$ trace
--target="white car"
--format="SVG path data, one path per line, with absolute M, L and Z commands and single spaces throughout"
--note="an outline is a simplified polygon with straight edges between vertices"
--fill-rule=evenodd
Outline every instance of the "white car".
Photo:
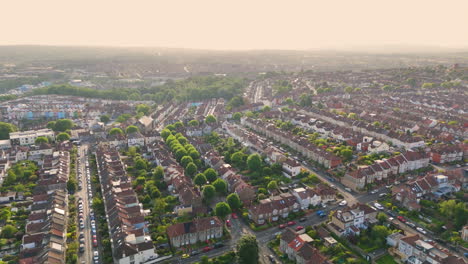
M 377 190 L 373 190 L 369 193 L 374 194 L 375 194 L 379 191 Z
M 427 233 L 423 228 L 419 227 L 417 227 L 416 230 L 421 233 L 423 234 L 427 234 Z
M 339 206 L 343 206 L 347 205 L 347 201 L 345 200 L 344 200 L 340 202 L 339 205 Z
M 382 210 L 385 208 L 380 204 L 376 202 L 375 204 L 374 202 L 374 205 L 377 209 Z

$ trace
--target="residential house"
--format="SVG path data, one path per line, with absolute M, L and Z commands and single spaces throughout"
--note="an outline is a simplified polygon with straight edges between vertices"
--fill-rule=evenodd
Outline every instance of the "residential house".
M 223 222 L 217 217 L 206 217 L 204 218 L 198 218 L 193 220 L 189 222 L 179 223 L 167 227 L 167 234 L 170 241 L 171 245 L 177 248 L 187 245 L 192 245 L 198 242 L 203 242 L 215 238 L 221 238 L 223 234 Z

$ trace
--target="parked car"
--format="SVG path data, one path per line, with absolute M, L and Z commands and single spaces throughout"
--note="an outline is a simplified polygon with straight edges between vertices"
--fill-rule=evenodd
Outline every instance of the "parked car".
M 302 226 L 297 226 L 296 229 L 296 231 L 300 231 L 301 230 L 305 228 Z
M 296 222 L 294 221 L 290 221 L 286 224 L 289 226 L 292 226 L 296 224 Z
M 285 224 L 280 224 L 279 227 L 281 229 L 285 228 L 287 225 Z
M 346 191 L 351 193 L 353 191 L 348 187 L 344 188 Z
M 93 247 L 97 247 L 98 245 L 97 240 L 95 239 L 93 239 Z
M 341 206 L 346 206 L 347 205 L 347 201 L 345 200 L 342 201 L 338 204 Z
M 303 217 L 299 219 L 299 222 L 305 222 L 307 219 L 304 217 Z
M 182 257 L 182 259 L 185 259 L 191 257 L 187 254 L 183 254 Z
M 233 219 L 238 219 L 238 217 L 236 213 L 232 213 L 231 216 Z
M 416 226 L 414 223 L 410 222 L 406 222 L 406 225 L 411 226 L 409 227 L 415 228 Z
M 214 248 L 220 248 L 224 246 L 224 244 L 220 242 L 218 242 L 214 244 Z
M 207 252 L 213 249 L 211 248 L 213 247 L 207 246 L 202 249 L 203 252 Z
M 382 210 L 385 208 L 380 204 L 376 202 L 375 201 L 374 205 L 377 209 Z
M 384 197 L 388 194 L 386 193 L 383 193 L 379 194 L 379 197 Z
M 273 255 L 269 255 L 268 258 L 269 259 L 271 263 L 275 264 L 276 263 L 275 259 Z
M 406 221 L 407 220 L 403 217 L 401 216 L 398 216 L 397 219 L 402 222 L 405 223 Z
M 231 223 L 229 219 L 227 220 L 226 221 L 226 225 L 227 227 L 231 227 Z
M 194 250 L 191 252 L 191 256 L 195 256 L 199 254 L 200 254 L 200 252 L 196 250 Z
M 373 194 L 376 194 L 378 191 L 376 188 L 375 190 L 373 190 L 369 193 Z

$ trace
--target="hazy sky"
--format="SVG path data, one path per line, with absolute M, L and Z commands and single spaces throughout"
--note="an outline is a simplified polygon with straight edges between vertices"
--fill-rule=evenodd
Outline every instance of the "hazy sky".
M 72 45 L 146 46 L 221 49 L 304 49 L 358 46 L 379 46 L 389 44 L 468 47 L 468 0 L 264 0 L 183 0 L 150 1 L 140 0 L 79 0 L 75 1 L 57 0 L 0 0 L 0 45 L 24 44 Z

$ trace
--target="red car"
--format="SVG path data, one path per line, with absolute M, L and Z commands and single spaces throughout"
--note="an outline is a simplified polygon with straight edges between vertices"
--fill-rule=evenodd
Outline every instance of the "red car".
M 227 222 L 226 223 L 227 227 L 231 227 L 231 224 L 229 219 L 225 221 Z
M 233 213 L 232 212 L 231 217 L 234 219 L 238 219 L 238 218 L 237 214 Z
M 203 252 L 207 252 L 211 250 L 213 248 L 209 246 L 207 246 L 202 249 Z
M 280 224 L 279 227 L 281 229 L 285 228 L 287 225 L 285 224 Z
M 401 216 L 397 216 L 398 220 L 404 223 L 406 222 L 406 219 L 405 218 Z
M 93 239 L 93 246 L 96 247 L 98 246 L 97 240 L 95 239 Z
M 296 222 L 294 221 L 290 221 L 286 224 L 289 226 L 292 226 L 296 224 Z
M 305 228 L 302 226 L 297 226 L 296 229 L 296 231 L 300 231 L 301 230 Z

